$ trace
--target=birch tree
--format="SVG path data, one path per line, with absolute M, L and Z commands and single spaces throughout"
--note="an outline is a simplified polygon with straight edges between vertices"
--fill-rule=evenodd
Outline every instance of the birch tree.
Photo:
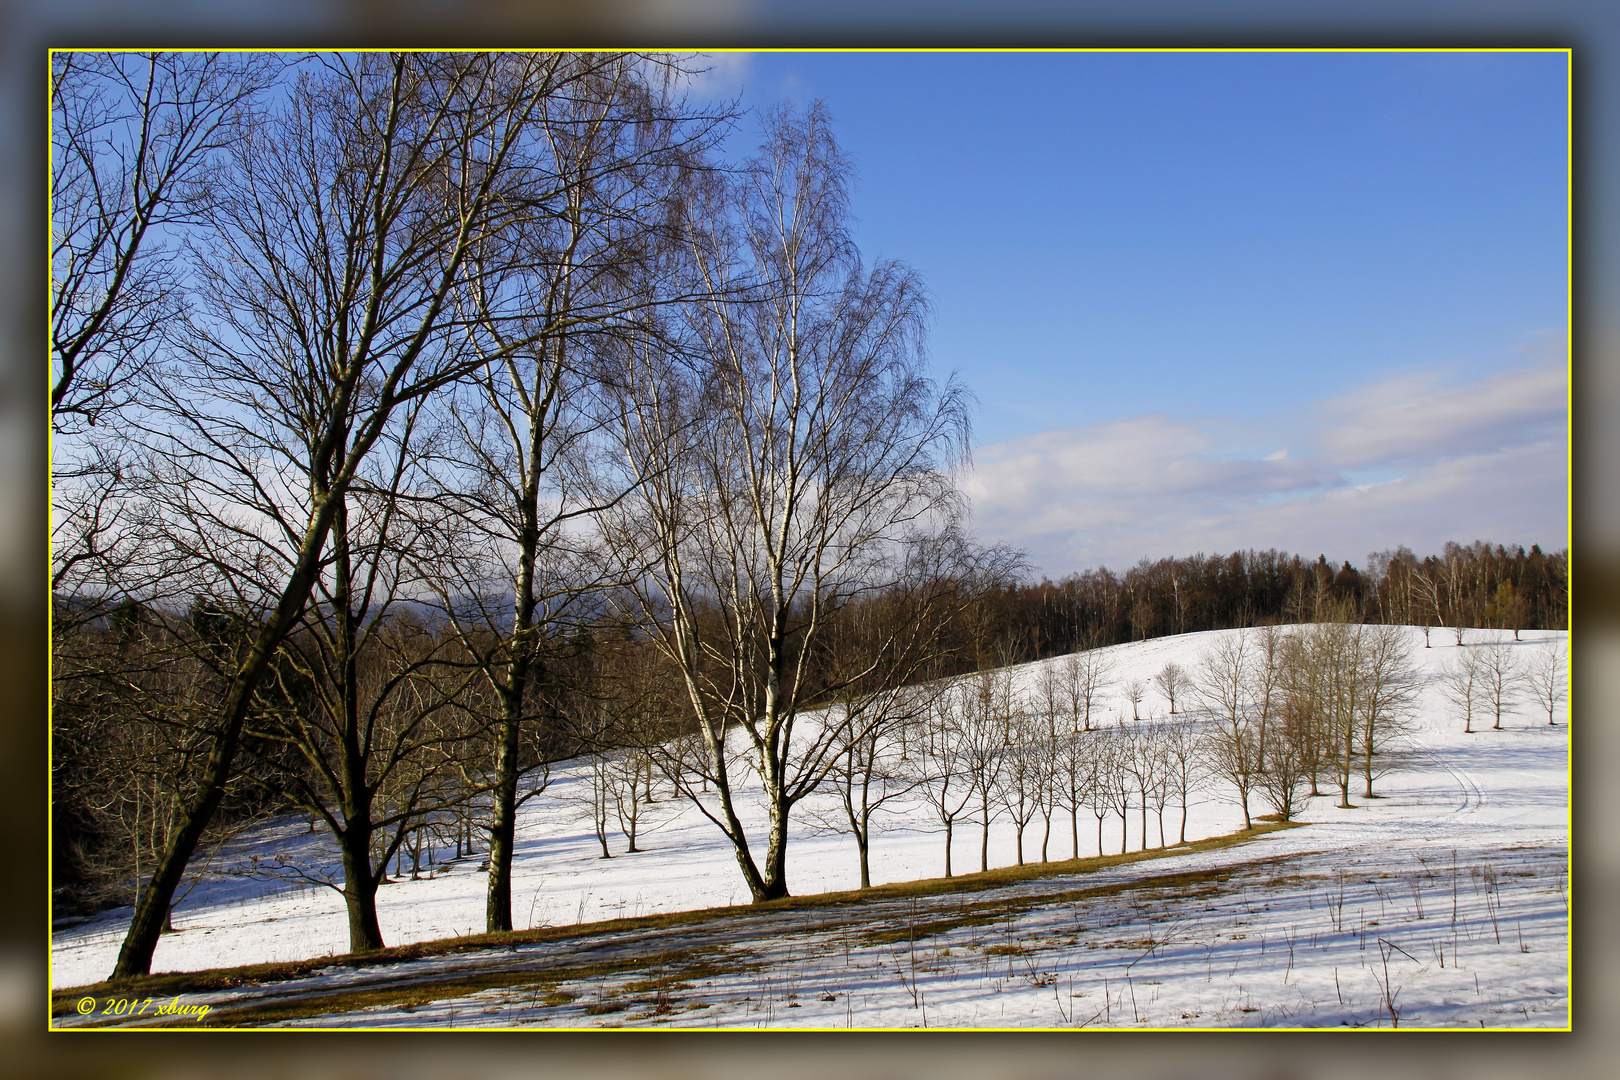
M 648 77 L 649 59 L 633 55 L 579 53 L 561 58 L 555 78 L 568 83 L 568 93 L 544 96 L 533 116 L 541 182 L 504 233 L 489 237 L 473 251 L 479 271 L 467 291 L 468 345 L 490 361 L 447 399 L 440 418 L 449 440 L 443 454 L 444 489 L 434 503 L 438 548 L 429 565 L 451 570 L 438 581 L 441 604 L 476 657 L 501 709 L 494 745 L 486 929 L 512 930 L 511 865 L 521 777 L 541 763 L 521 753 L 523 725 L 532 723 L 530 683 L 545 681 L 546 642 L 593 617 L 603 589 L 615 580 L 611 561 L 597 543 L 593 520 L 636 487 L 639 477 L 615 466 L 609 434 L 621 401 L 607 389 L 624 377 L 616 362 L 625 334 L 644 332 L 660 308 L 688 298 L 668 256 L 677 231 L 668 211 L 684 176 L 705 166 L 705 154 L 726 116 L 693 109 Z
M 689 351 L 661 367 L 654 393 L 642 379 L 624 427 L 623 451 L 646 483 L 615 529 L 625 564 L 651 568 L 638 582 L 638 617 L 683 675 L 695 723 L 705 745 L 715 799 L 695 803 L 726 836 L 755 902 L 788 896 L 786 849 L 791 809 L 824 781 L 835 761 L 846 721 L 829 716 L 801 724 L 800 713 L 832 689 L 810 677 L 818 638 L 833 614 L 859 596 L 880 592 L 903 573 L 907 547 L 926 540 L 959 503 L 948 469 L 965 448 L 966 417 L 961 389 L 930 383 L 920 367 L 924 301 L 917 276 L 897 263 L 863 266 L 847 232 L 848 167 L 832 136 L 826 112 L 817 105 L 801 116 L 779 111 L 766 117 L 764 147 L 733 184 L 714 177 L 690 202 L 691 254 L 707 299 L 690 307 Z M 762 853 L 737 816 L 733 758 L 746 754 L 763 786 L 768 818 Z

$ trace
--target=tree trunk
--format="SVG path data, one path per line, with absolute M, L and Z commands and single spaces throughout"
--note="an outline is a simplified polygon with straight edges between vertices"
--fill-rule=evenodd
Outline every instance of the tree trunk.
M 319 556 L 330 527 L 337 500 L 328 497 L 320 501 L 302 543 L 298 561 L 271 620 L 258 635 L 249 654 L 233 680 L 220 711 L 221 717 L 199 785 L 181 812 L 177 825 L 139 899 L 110 979 L 119 979 L 148 974 L 153 954 L 176 890 L 194 851 L 224 795 L 225 787 L 231 776 L 241 728 L 272 655 L 305 604 L 312 587 Z
M 371 834 L 368 814 L 364 819 L 351 819 L 351 825 L 340 838 L 345 878 L 343 893 L 346 907 L 349 931 L 349 948 L 351 952 L 366 952 L 384 947 L 375 904 L 377 880 L 370 863 Z
M 857 845 L 860 876 L 860 889 L 870 889 L 868 849 L 869 837 L 869 810 L 856 811 L 853 784 L 853 771 L 856 767 L 853 750 L 849 756 L 851 773 L 846 774 L 846 781 L 840 788 L 847 821 Z M 861 801 L 866 802 L 867 792 L 863 784 Z
M 1354 724 L 1347 726 L 1345 748 L 1345 759 L 1340 786 L 1341 792 L 1341 801 L 1338 808 L 1353 808 L 1348 795 L 1354 760 Z
M 522 704 L 532 672 L 532 656 L 529 652 L 528 634 L 532 627 L 535 605 L 533 594 L 533 548 L 523 551 L 515 585 L 513 651 L 508 661 L 504 684 L 496 687 L 501 702 L 501 717 L 497 740 L 491 814 L 486 901 L 486 932 L 512 931 L 511 883 L 514 852 Z
M 772 804 L 770 831 L 764 871 L 757 887 L 751 886 L 754 902 L 758 903 L 790 896 L 786 880 L 785 865 L 789 807 L 784 805 L 778 800 Z
M 988 872 L 988 850 L 990 826 L 990 817 L 987 803 L 981 803 L 982 816 L 981 857 L 981 872 Z
M 859 854 L 860 874 L 860 889 L 865 890 L 871 888 L 871 882 L 869 865 L 868 834 L 864 830 L 856 833 L 856 840 Z
M 948 879 L 952 877 L 951 848 L 954 819 L 948 819 L 945 823 L 945 872 L 944 876 Z

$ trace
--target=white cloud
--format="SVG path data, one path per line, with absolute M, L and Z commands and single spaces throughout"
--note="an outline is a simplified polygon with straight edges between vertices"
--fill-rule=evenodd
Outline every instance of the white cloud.
M 1289 414 L 1246 419 L 1141 416 L 1075 429 L 1051 431 L 980 449 L 965 484 L 981 536 L 1025 547 L 1037 565 L 1052 577 L 1097 565 L 1125 568 L 1143 557 L 1269 547 L 1360 562 L 1368 551 L 1404 543 L 1418 550 L 1437 550 L 1447 539 L 1532 543 L 1555 547 L 1567 544 L 1566 373 L 1559 357 L 1468 381 L 1423 371 L 1365 385 Z
M 1519 444 L 1562 428 L 1566 420 L 1567 377 L 1562 365 L 1541 364 L 1506 371 L 1471 383 L 1449 382 L 1432 373 L 1419 373 L 1373 384 L 1326 403 L 1319 410 L 1316 444 L 1340 466 L 1350 468 L 1407 460 L 1420 461 L 1439 456 L 1482 451 Z

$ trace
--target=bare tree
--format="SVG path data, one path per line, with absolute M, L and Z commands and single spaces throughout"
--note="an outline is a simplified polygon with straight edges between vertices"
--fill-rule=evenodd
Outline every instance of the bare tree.
M 588 819 L 600 851 L 599 859 L 608 860 L 613 857 L 609 845 L 609 837 L 613 812 L 613 794 L 611 788 L 611 765 L 608 755 L 601 753 L 584 754 L 584 775 L 574 781 L 575 787 L 568 796 L 574 805 L 575 816 Z
M 249 54 L 62 51 L 52 53 L 51 91 L 52 141 L 51 183 L 52 243 L 51 351 L 54 370 L 50 397 L 53 425 L 59 435 L 77 431 L 128 405 L 142 375 L 185 310 L 178 249 L 186 228 L 203 223 L 213 196 L 216 158 L 248 130 L 256 97 L 274 80 L 281 66 L 279 58 Z
M 1046 718 L 1027 708 L 1016 694 L 1009 694 L 1004 722 L 1004 739 L 995 790 L 996 797 L 1014 825 L 1016 862 L 1020 866 L 1024 865 L 1024 834 L 1029 824 L 1045 805 L 1050 782 L 1050 738 Z
M 1174 786 L 1167 754 L 1168 729 L 1179 722 L 1166 720 L 1154 724 L 1148 729 L 1145 744 L 1141 752 L 1145 760 L 1146 786 L 1144 792 L 1145 801 L 1153 807 L 1157 826 L 1160 848 L 1165 847 L 1164 819 L 1165 809 L 1174 795 Z
M 1276 723 L 1287 729 L 1272 739 L 1268 729 L 1263 751 L 1268 754 L 1273 746 L 1286 750 L 1292 757 L 1288 770 L 1303 769 L 1309 778 L 1309 795 L 1319 796 L 1322 769 L 1342 765 L 1348 760 L 1348 752 L 1334 752 L 1350 742 L 1345 727 L 1351 687 L 1345 682 L 1347 631 L 1344 623 L 1315 623 L 1288 633 L 1283 639 Z M 1266 759 L 1267 772 L 1274 766 Z M 1349 805 L 1346 797 L 1340 805 Z
M 1137 790 L 1134 786 L 1135 742 L 1136 726 L 1127 727 L 1121 719 L 1117 719 L 1107 737 L 1109 745 L 1106 760 L 1109 767 L 1102 777 L 1107 799 L 1113 812 L 1119 814 L 1122 829 L 1120 855 L 1128 852 L 1128 818 L 1132 803 L 1131 796 Z
M 1291 727 L 1289 735 L 1296 754 L 1302 755 L 1311 776 L 1311 795 L 1318 794 L 1316 761 L 1329 768 L 1340 793 L 1339 808 L 1350 808 L 1349 787 L 1355 769 L 1357 740 L 1362 716 L 1364 626 L 1336 621 L 1314 623 L 1291 635 L 1284 654 L 1282 711 Z
M 594 615 L 601 591 L 615 579 L 612 562 L 594 541 L 591 521 L 636 488 L 638 476 L 610 466 L 614 454 L 607 436 L 623 403 L 605 389 L 624 378 L 614 359 L 627 333 L 642 332 L 660 308 L 689 299 L 667 255 L 675 239 L 668 212 L 683 177 L 698 167 L 722 117 L 703 115 L 648 82 L 645 56 L 580 53 L 564 56 L 554 78 L 569 85 L 569 93 L 548 95 L 538 103 L 534 123 L 542 143 L 545 182 L 502 233 L 488 237 L 473 252 L 480 270 L 468 292 L 468 342 L 490 361 L 445 403 L 443 422 L 449 436 L 443 455 L 444 490 L 433 505 L 441 547 L 430 564 L 452 569 L 438 584 L 442 604 L 473 651 L 500 704 L 500 720 L 494 750 L 486 924 L 489 931 L 511 930 L 511 867 L 519 785 L 527 766 L 519 751 L 531 681 L 543 681 L 547 640 Z
M 209 747 L 209 702 L 223 687 L 220 635 L 205 608 L 195 607 L 178 619 L 130 600 L 55 636 L 52 659 L 52 811 L 58 846 L 53 853 L 53 901 L 96 905 L 116 899 L 134 904 L 176 827 Z M 209 852 L 276 804 L 263 800 L 249 777 L 234 776 L 221 813 L 205 833 L 199 847 Z M 201 878 L 195 870 L 176 891 L 171 911 Z
M 921 789 L 928 801 L 932 813 L 945 829 L 945 878 L 952 877 L 951 849 L 955 822 L 963 818 L 977 788 L 968 751 L 969 703 L 965 682 L 956 682 L 934 697 L 924 715 L 917 742 L 927 770 L 925 783 Z
M 1103 651 L 1097 648 L 1089 648 L 1064 660 L 1062 668 L 1070 701 L 1071 715 L 1080 715 L 1083 730 L 1094 730 L 1092 711 L 1112 677 L 1112 666 Z
M 1431 631 L 1440 621 L 1440 583 L 1436 575 L 1424 567 L 1414 566 L 1408 574 L 1406 579 L 1412 592 L 1412 604 L 1413 612 L 1424 634 L 1424 645 L 1426 649 L 1431 647 L 1430 637 Z
M 1302 792 L 1310 777 L 1319 748 L 1306 727 L 1308 719 L 1286 711 L 1268 731 L 1267 770 L 1256 778 L 1261 794 L 1281 821 L 1290 821 L 1300 808 Z
M 625 854 L 638 853 L 645 850 L 637 845 L 638 831 L 646 824 L 649 813 L 654 804 L 651 794 L 652 762 L 649 756 L 638 748 L 628 748 L 613 756 L 609 762 L 608 782 L 619 827 L 626 840 Z
M 1162 845 L 1162 811 L 1167 795 L 1157 735 L 1159 724 L 1155 722 L 1125 730 L 1125 740 L 1118 763 L 1122 775 L 1136 795 L 1140 819 L 1140 838 L 1141 850 L 1148 850 L 1147 812 L 1150 806 L 1158 805 L 1160 812 L 1160 828 Z
M 1068 717 L 1059 668 L 1049 663 L 1041 666 L 1037 675 L 1032 701 L 1039 714 L 1041 733 L 1040 747 L 1045 757 L 1043 768 L 1044 783 L 1040 793 L 1040 810 L 1044 822 L 1041 861 L 1047 862 L 1053 814 L 1060 806 L 1071 811 L 1071 831 L 1074 835 L 1075 858 L 1077 855 L 1077 806 L 1075 794 L 1078 778 L 1073 768 L 1066 769 L 1063 742 L 1080 727 L 1075 719 Z
M 1396 625 L 1364 627 L 1359 678 L 1361 685 L 1356 749 L 1364 782 L 1364 798 L 1374 798 L 1373 781 L 1396 764 L 1393 748 L 1398 739 L 1410 731 L 1409 717 L 1416 700 L 1417 685 L 1407 646 L 1404 628 Z
M 1115 728 L 1098 727 L 1090 735 L 1083 759 L 1085 770 L 1084 790 L 1086 795 L 1085 803 L 1091 810 L 1097 821 L 1097 841 L 1099 858 L 1104 854 L 1104 822 L 1112 810 L 1111 794 L 1114 777 L 1119 774 L 1115 761 L 1117 754 L 1117 741 L 1114 736 Z
M 1481 659 L 1476 651 L 1464 648 L 1455 653 L 1440 675 L 1442 694 L 1462 713 L 1465 723 L 1465 733 L 1472 733 L 1471 723 L 1473 711 L 1485 703 L 1485 674 L 1482 669 Z
M 1126 681 L 1123 685 L 1123 693 L 1132 706 L 1132 717 L 1133 721 L 1140 719 L 1139 712 L 1139 707 L 1146 694 L 1147 681 L 1139 678 L 1134 678 Z
M 1517 655 L 1509 643 L 1497 639 L 1485 643 L 1480 652 L 1480 671 L 1483 684 L 1484 701 L 1492 708 L 1494 720 L 1493 730 L 1501 730 L 1502 712 L 1516 704 L 1519 696 L 1521 671 Z
M 1278 703 L 1280 694 L 1284 653 L 1285 633 L 1275 625 L 1266 625 L 1245 633 L 1251 642 L 1247 677 L 1249 699 L 1252 704 L 1253 716 L 1261 756 L 1256 763 L 1258 770 L 1265 771 L 1264 753 L 1267 742 L 1267 729 Z
M 646 484 L 613 530 L 626 565 L 651 567 L 638 582 L 638 618 L 683 675 L 696 724 L 707 750 L 717 806 L 695 803 L 728 838 L 755 901 L 787 896 L 786 855 L 789 816 L 795 803 L 819 787 L 838 757 L 840 722 L 800 725 L 799 713 L 830 690 L 811 677 L 817 638 L 834 613 L 857 597 L 879 592 L 905 571 L 907 546 L 928 541 L 937 522 L 952 515 L 957 499 L 945 466 L 962 451 L 966 420 L 962 392 L 954 385 L 938 388 L 923 377 L 919 360 L 923 295 L 911 271 L 889 262 L 864 270 L 846 233 L 847 168 L 818 106 L 802 117 L 776 112 L 767 117 L 765 146 L 732 191 L 716 183 L 691 204 L 692 253 L 709 300 L 691 308 L 694 368 L 667 364 L 650 380 L 633 380 L 639 397 L 624 427 L 624 451 Z M 762 860 L 735 811 L 729 731 L 746 746 L 764 788 L 769 820 Z
M 1549 726 L 1555 726 L 1555 716 L 1558 706 L 1564 702 L 1567 696 L 1567 656 L 1562 643 L 1556 636 L 1544 639 L 1536 648 L 1527 669 L 1527 678 L 1531 694 L 1538 705 L 1546 709 Z
M 929 710 L 938 688 L 895 686 L 885 693 L 854 702 L 847 697 L 832 709 L 859 709 L 875 715 L 870 719 L 844 717 L 840 726 L 844 745 L 828 778 L 839 794 L 842 814 L 839 831 L 848 831 L 856 841 L 861 889 L 871 888 L 870 852 L 874 817 L 912 792 L 929 777 L 927 761 L 909 752 L 910 735 Z
M 1453 629 L 1456 645 L 1460 647 L 1464 644 L 1464 632 L 1471 608 L 1468 577 L 1469 568 L 1454 544 L 1448 544 L 1445 562 L 1441 570 L 1442 577 L 1438 583 L 1439 610 L 1445 623 Z
M 165 553 L 141 541 L 151 517 L 130 464 L 127 436 L 115 419 L 139 397 L 140 382 L 185 320 L 182 246 L 190 229 L 203 223 L 211 203 L 216 161 L 252 118 L 254 99 L 280 71 L 280 58 L 202 53 L 97 52 L 58 50 L 51 56 L 51 310 L 52 544 L 53 644 L 73 648 L 66 638 L 128 601 L 154 612 L 185 605 L 184 588 Z
M 1252 828 L 1249 799 L 1262 769 L 1260 755 L 1263 750 L 1259 733 L 1249 731 L 1253 672 L 1266 670 L 1264 665 L 1255 665 L 1250 636 L 1247 632 L 1219 636 L 1201 659 L 1193 677 L 1193 691 L 1217 720 L 1203 735 L 1203 758 L 1209 773 L 1227 780 L 1232 784 L 1244 815 L 1245 828 Z
M 1169 707 L 1169 715 L 1176 716 L 1176 697 L 1191 688 L 1191 679 L 1185 669 L 1173 662 L 1168 662 L 1153 678 L 1154 685 L 1167 700 Z
M 1199 788 L 1206 774 L 1207 764 L 1201 749 L 1201 739 L 1196 722 L 1184 718 L 1178 721 L 1166 724 L 1160 732 L 1162 759 L 1166 791 L 1175 799 L 1181 813 L 1177 844 L 1185 844 L 1190 795 Z
M 1070 818 L 1071 832 L 1071 858 L 1079 859 L 1078 828 L 1078 812 L 1082 806 L 1089 806 L 1093 797 L 1095 744 L 1097 739 L 1083 726 L 1059 730 L 1054 740 L 1054 752 L 1052 795 L 1051 800 L 1053 808 L 1067 810 Z
M 1203 735 L 1205 761 L 1211 774 L 1228 781 L 1233 788 L 1235 800 L 1242 809 L 1245 829 L 1252 828 L 1249 799 L 1263 775 L 1257 767 L 1260 751 L 1257 732 L 1251 730 L 1248 724 L 1241 718 L 1235 722 L 1211 724 Z
M 458 782 L 466 776 L 457 766 L 486 726 L 482 711 L 466 694 L 471 677 L 465 653 L 425 624 L 408 603 L 423 588 L 409 553 L 424 543 L 418 523 L 399 513 L 399 503 L 414 486 L 411 478 L 419 449 L 413 438 L 420 398 L 401 408 L 402 423 L 384 437 L 337 502 L 330 529 L 331 555 L 294 632 L 282 642 L 270 691 L 248 721 L 249 734 L 261 742 L 289 747 L 292 761 L 283 763 L 284 788 L 297 805 L 325 820 L 342 855 L 342 885 L 289 864 L 281 868 L 340 891 L 347 907 L 352 952 L 383 947 L 374 899 L 389 862 L 409 832 L 440 832 L 455 808 L 481 790 Z
M 472 248 L 501 226 L 531 180 L 523 161 L 536 101 L 555 90 L 556 59 L 533 54 L 370 54 L 328 56 L 232 145 L 231 167 L 211 203 L 208 237 L 195 270 L 204 301 L 186 329 L 186 362 L 169 365 L 153 383 L 139 433 L 149 452 L 151 482 L 163 501 L 164 535 L 154 540 L 182 554 L 204 587 L 240 597 L 245 609 L 259 614 L 212 721 L 213 741 L 200 783 L 138 906 L 114 973 L 119 978 L 147 972 L 168 901 L 233 772 L 243 721 L 282 641 L 294 626 L 326 561 L 327 540 L 345 495 L 376 443 L 399 425 L 396 409 L 454 382 L 492 357 L 468 352 L 455 298 L 472 273 Z
M 445 813 L 476 793 L 461 784 L 455 761 L 467 754 L 485 721 L 456 704 L 471 674 L 446 653 L 445 642 L 415 618 L 393 610 L 398 581 L 379 581 L 391 571 L 385 538 L 366 538 L 346 510 L 337 516 L 337 573 L 305 616 L 306 629 L 283 641 L 274 690 L 249 722 L 249 735 L 263 743 L 287 745 L 294 753 L 279 785 L 300 807 L 324 820 L 342 856 L 341 879 L 286 859 L 260 866 L 270 876 L 290 876 L 334 889 L 342 895 L 347 909 L 351 952 L 383 948 L 375 895 L 396 852 L 409 836 L 439 831 Z
M 1004 667 L 981 671 L 965 680 L 959 721 L 961 725 L 960 759 L 968 774 L 978 806 L 978 822 L 981 827 L 980 872 L 987 872 L 990 828 L 1002 807 L 999 795 L 1003 770 L 1009 761 L 1005 752 L 1010 742 L 1009 728 L 1015 711 L 1013 682 L 1010 670 Z
M 1199 701 L 1224 725 L 1235 732 L 1239 729 L 1248 710 L 1250 697 L 1250 636 L 1246 633 L 1220 635 L 1202 657 L 1193 674 L 1192 688 Z
M 817 640 L 814 677 L 831 687 L 827 708 L 838 714 L 835 739 L 838 749 L 828 780 L 839 792 L 844 814 L 833 827 L 855 837 L 863 888 L 869 887 L 872 819 L 929 779 L 928 765 L 911 747 L 940 695 L 949 693 L 950 681 L 936 678 L 950 648 L 951 632 L 977 597 L 973 581 L 982 554 L 954 531 L 911 545 L 909 566 L 884 591 L 855 600 L 830 614 Z

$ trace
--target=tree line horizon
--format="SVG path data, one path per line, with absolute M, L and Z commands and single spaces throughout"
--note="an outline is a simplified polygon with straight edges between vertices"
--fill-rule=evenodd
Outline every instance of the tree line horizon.
M 1273 624 L 1307 623 L 1325 617 L 1419 626 L 1568 630 L 1568 548 L 1545 553 L 1540 545 L 1498 544 L 1477 540 L 1469 544 L 1449 540 L 1440 551 L 1419 557 L 1406 545 L 1369 554 L 1365 572 L 1319 555 L 1314 561 L 1275 548 L 1142 560 L 1121 574 L 1102 566 L 1052 579 L 1008 583 L 994 589 L 994 603 L 1005 610 L 1003 635 L 1021 660 L 1033 660 L 1085 648 L 1175 634 Z

